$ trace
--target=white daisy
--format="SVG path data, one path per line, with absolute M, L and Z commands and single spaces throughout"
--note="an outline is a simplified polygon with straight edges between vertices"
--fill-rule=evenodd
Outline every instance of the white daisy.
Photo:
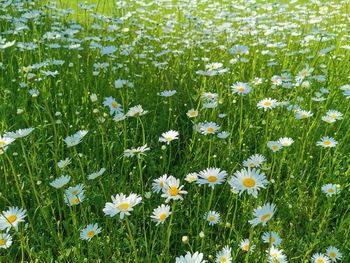
M 120 215 L 120 220 L 123 220 L 124 216 L 129 216 L 131 211 L 133 211 L 133 207 L 142 202 L 142 198 L 136 194 L 132 193 L 128 196 L 124 195 L 126 194 L 120 193 L 122 194 L 117 194 L 115 197 L 111 195 L 112 203 L 108 202 L 105 205 L 103 212 L 107 215 L 111 217 L 113 217 L 117 214 L 119 213 Z
M 0 233 L 0 248 L 6 249 L 10 247 L 12 244 L 12 237 L 7 233 Z
M 159 138 L 159 141 L 162 142 L 167 142 L 165 143 L 170 144 L 171 141 L 176 140 L 178 139 L 179 133 L 177 131 L 171 130 L 169 131 L 168 131 L 164 133 L 162 133 L 162 137 Z
M 255 218 L 251 220 L 248 222 L 254 226 L 259 225 L 257 224 L 262 223 L 263 226 L 265 226 L 267 222 L 268 221 L 272 218 L 275 212 L 275 207 L 277 207 L 273 204 L 267 203 L 267 204 L 257 207 L 259 208 L 254 209 L 254 213 L 253 213 Z
M 272 109 L 278 106 L 278 103 L 276 99 L 266 98 L 264 99 L 260 101 L 259 101 L 257 105 L 258 109 L 264 109 L 265 112 L 268 109 Z
M 10 227 L 14 227 L 17 232 L 18 229 L 18 225 L 19 223 L 24 221 L 24 219 L 27 215 L 26 214 L 26 210 L 21 208 L 15 207 L 10 207 L 9 209 L 0 213 L 0 230 L 8 230 L 12 228 Z
M 162 204 L 163 205 L 158 206 L 157 208 L 153 210 L 153 213 L 151 217 L 154 222 L 155 222 L 158 227 L 159 224 L 163 224 L 165 222 L 166 218 L 167 218 L 173 213 L 170 211 L 170 207 L 171 206 Z
M 100 233 L 101 233 L 102 229 L 98 227 L 98 224 L 90 224 L 86 226 L 87 227 L 83 229 L 80 234 L 80 239 L 85 240 L 86 240 L 90 241 L 92 238 Z
M 205 261 L 203 259 L 203 254 L 198 252 L 196 252 L 192 255 L 190 252 L 186 252 L 188 253 L 184 256 L 176 257 L 175 263 L 204 263 Z
M 63 175 L 61 176 L 50 183 L 50 185 L 57 189 L 61 188 L 65 185 L 70 181 L 71 177 L 67 175 Z
M 206 219 L 207 221 L 210 226 L 214 225 L 218 223 L 220 219 L 220 214 L 218 212 L 214 211 L 210 211 L 206 213 L 205 213 L 204 217 L 205 221 Z
M 326 136 L 323 136 L 320 141 L 319 141 L 315 144 L 318 146 L 322 146 L 324 148 L 331 148 L 335 147 L 338 143 L 334 138 Z
M 226 175 L 227 177 L 227 172 L 223 170 L 221 172 L 220 168 L 208 168 L 198 173 L 199 178 L 197 181 L 198 184 L 207 184 L 211 187 L 213 188 L 215 185 L 222 184 L 225 180 Z

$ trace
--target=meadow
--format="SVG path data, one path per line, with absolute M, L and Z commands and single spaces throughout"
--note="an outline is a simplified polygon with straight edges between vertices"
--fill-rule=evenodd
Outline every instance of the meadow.
M 0 0 L 0 262 L 174 262 L 179 263 L 226 262 L 313 263 L 350 262 L 350 131 L 350 35 L 349 0 L 336 1 L 180 0 L 132 1 L 92 0 L 88 1 Z

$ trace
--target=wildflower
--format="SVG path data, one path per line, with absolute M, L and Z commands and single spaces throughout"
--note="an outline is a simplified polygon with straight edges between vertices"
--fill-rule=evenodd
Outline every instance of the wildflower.
M 326 136 L 323 136 L 320 141 L 319 141 L 315 144 L 318 146 L 322 146 L 324 148 L 331 148 L 335 147 L 338 143 L 334 138 Z
M 335 122 L 336 120 L 336 119 L 330 116 L 326 115 L 327 116 L 322 116 L 321 118 L 324 122 L 331 123 Z
M 277 232 L 264 232 L 262 238 L 264 242 L 272 246 L 272 245 L 278 247 L 280 245 L 281 241 L 281 239 Z
M 4 136 L 9 137 L 13 139 L 16 139 L 28 136 L 34 129 L 35 128 L 28 128 L 24 129 L 21 129 L 17 130 L 14 132 L 8 132 L 4 134 L 6 135 Z
M 16 140 L 14 138 L 6 137 L 1 137 L 0 135 L 0 150 L 5 148 L 10 144 Z
M 221 172 L 219 168 L 209 168 L 200 172 L 199 172 L 198 176 L 201 178 L 197 180 L 198 185 L 199 184 L 207 184 L 211 187 L 213 188 L 215 185 L 223 183 L 225 180 L 226 175 L 227 177 L 227 172 L 223 170 Z
M 207 220 L 207 221 L 210 226 L 214 225 L 218 223 L 220 219 L 220 214 L 218 212 L 214 211 L 210 211 L 208 212 L 204 215 L 204 219 Z
M 220 128 L 221 127 L 216 124 L 217 123 L 211 122 L 207 122 L 203 124 L 200 129 L 200 132 L 205 135 L 211 134 L 215 134 Z
M 132 193 L 128 196 L 124 195 L 126 194 L 120 193 L 122 194 L 117 194 L 115 197 L 111 196 L 112 202 L 113 203 L 107 202 L 105 205 L 103 212 L 107 215 L 113 218 L 116 214 L 120 213 L 120 220 L 123 220 L 124 216 L 129 216 L 131 211 L 133 211 L 133 207 L 142 202 L 142 198 L 136 194 Z
M 264 162 L 266 161 L 265 157 L 264 156 L 259 154 L 257 154 L 250 156 L 248 159 L 243 162 L 243 166 L 251 168 L 258 167 Z
M 297 110 L 295 114 L 295 118 L 298 119 L 304 119 L 309 118 L 313 116 L 313 113 L 310 111 L 301 110 Z
M 70 206 L 77 205 L 81 203 L 85 198 L 84 192 L 85 192 L 83 184 L 78 184 L 78 185 L 71 187 L 65 190 L 64 200 L 66 204 L 67 204 Z
M 109 107 L 110 111 L 110 115 L 112 115 L 122 113 L 122 109 L 121 104 L 120 104 L 112 97 L 106 97 L 104 103 L 103 101 L 103 106 L 105 106 Z
M 5 249 L 9 248 L 12 244 L 12 237 L 7 233 L 0 233 L 0 248 L 4 248 Z
M 151 217 L 154 222 L 156 222 L 156 225 L 163 224 L 168 217 L 172 212 L 170 211 L 170 207 L 171 206 L 162 204 L 162 205 L 157 207 L 157 208 L 153 210 L 153 213 Z
M 218 133 L 217 137 L 221 139 L 225 139 L 229 137 L 230 135 L 230 133 L 226 131 L 221 131 L 223 132 Z
M 135 148 L 128 149 L 124 150 L 124 156 L 126 157 L 130 157 L 137 156 L 140 160 L 141 156 L 146 156 L 145 152 L 151 149 L 149 148 L 146 143 L 145 145 Z
M 280 250 L 272 245 L 267 252 L 268 252 L 268 262 L 271 263 L 287 263 L 287 258 L 284 253 L 282 249 Z
M 267 203 L 267 204 L 257 207 L 259 208 L 254 209 L 254 214 L 255 218 L 251 220 L 248 222 L 254 226 L 258 225 L 260 222 L 264 226 L 266 225 L 267 221 L 271 219 L 275 212 L 275 205 L 273 204 Z
M 334 261 L 340 260 L 342 259 L 342 255 L 339 250 L 335 247 L 333 246 L 329 246 L 326 251 L 327 256 L 329 257 L 331 261 L 336 262 Z
M 199 112 L 195 110 L 193 108 L 189 110 L 188 110 L 186 114 L 189 118 L 193 118 L 198 116 Z
M 198 252 L 196 252 L 192 255 L 190 252 L 186 252 L 188 253 L 184 256 L 176 257 L 176 259 L 175 263 L 204 263 L 205 261 L 203 259 L 203 254 Z
M 277 100 L 269 98 L 265 98 L 267 99 L 264 99 L 258 102 L 257 106 L 259 110 L 260 109 L 263 108 L 265 112 L 268 109 L 272 109 L 276 107 L 277 107 L 278 103 Z
M 278 141 L 283 147 L 287 147 L 291 145 L 294 141 L 292 138 L 284 137 L 282 139 L 281 137 Z
M 267 144 L 268 148 L 269 148 L 274 152 L 276 152 L 282 149 L 282 144 L 278 141 L 269 141 Z
M 298 73 L 296 77 L 296 81 L 299 82 L 300 82 L 307 77 L 310 76 L 310 75 L 313 71 L 314 69 L 309 67 L 307 64 L 306 67 L 299 72 Z
M 311 262 L 314 263 L 330 263 L 330 259 L 325 255 L 320 253 L 316 253 L 312 255 Z
M 236 83 L 231 86 L 232 92 L 237 94 L 239 95 L 243 95 L 243 96 L 247 94 L 251 91 L 251 86 L 250 88 L 249 83 L 238 82 Z
M 177 131 L 171 130 L 169 131 L 168 131 L 164 133 L 162 133 L 162 137 L 159 138 L 159 141 L 162 142 L 167 142 L 165 143 L 170 144 L 171 141 L 178 139 L 179 133 Z
M 92 173 L 88 175 L 88 180 L 92 180 L 98 178 L 96 177 L 100 177 L 106 170 L 105 168 L 101 168 L 99 171 Z
M 165 174 L 160 177 L 154 180 L 152 184 L 152 191 L 156 193 L 158 193 L 164 189 L 165 189 L 168 181 L 170 177 L 167 176 L 167 174 Z
M 74 134 L 65 138 L 64 140 L 67 145 L 67 147 L 71 147 L 79 144 L 84 136 L 89 132 L 85 130 L 80 130 Z
M 148 113 L 148 111 L 144 110 L 141 105 L 136 105 L 138 106 L 131 107 L 126 114 L 127 117 L 136 117 L 144 115 Z
M 249 239 L 245 239 L 241 241 L 240 246 L 242 250 L 247 252 L 250 251 L 254 251 L 255 245 L 252 245 Z
M 229 246 L 225 246 L 221 251 L 216 254 L 216 263 L 231 263 L 232 261 L 232 255 L 231 257 L 232 250 Z
M 114 121 L 117 122 L 121 121 L 126 119 L 126 115 L 125 115 L 122 113 L 116 113 L 113 118 Z
M 86 226 L 86 228 L 81 231 L 80 235 L 80 239 L 85 240 L 91 241 L 90 240 L 95 236 L 102 232 L 101 228 L 98 227 L 98 224 L 90 224 Z
M 250 168 L 246 169 L 245 168 L 240 171 L 235 172 L 234 177 L 233 177 L 227 182 L 238 191 L 240 196 L 245 190 L 249 195 L 253 195 L 256 199 L 257 197 L 258 192 L 261 188 L 265 188 L 265 187 L 268 183 L 264 174 L 264 173 L 255 168 L 251 169 Z
M 160 96 L 165 97 L 169 97 L 174 95 L 175 93 L 176 95 L 176 90 L 165 90 L 167 91 L 162 91 L 160 94 Z
M 17 232 L 18 229 L 18 225 L 19 223 L 24 221 L 24 219 L 27 215 L 26 214 L 26 210 L 21 208 L 15 207 L 11 207 L 6 211 L 2 211 L 0 215 L 0 230 L 8 230 L 12 227 L 14 227 Z
M 342 120 L 343 118 L 343 114 L 341 112 L 334 110 L 329 110 L 325 113 L 328 114 L 326 115 L 336 120 Z
M 165 202 L 167 203 L 171 200 L 183 200 L 183 196 L 182 198 L 181 194 L 187 194 L 187 191 L 182 190 L 183 186 L 182 184 L 180 187 L 180 180 L 175 178 L 171 176 L 168 180 L 168 181 L 165 187 L 162 189 L 163 193 L 161 196 L 167 199 L 166 200 Z
M 71 177 L 67 175 L 63 175 L 61 176 L 50 183 L 50 185 L 57 189 L 61 188 L 65 185 L 70 181 Z
M 188 175 L 187 173 L 185 180 L 190 183 L 194 182 L 198 180 L 198 174 L 196 173 L 189 173 Z
M 321 189 L 323 193 L 324 192 L 327 196 L 332 196 L 338 193 L 339 191 L 337 185 L 331 184 L 325 184 L 327 185 L 323 185 Z
M 63 169 L 71 163 L 71 159 L 69 158 L 65 158 L 67 159 L 61 160 L 57 163 L 57 166 L 61 169 Z
M 235 46 L 230 49 L 229 48 L 229 53 L 231 54 L 240 55 L 244 55 L 249 53 L 249 48 L 247 46 L 239 45 L 235 45 Z

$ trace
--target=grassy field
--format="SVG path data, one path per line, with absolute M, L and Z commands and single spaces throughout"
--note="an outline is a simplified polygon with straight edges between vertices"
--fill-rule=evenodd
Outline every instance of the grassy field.
M 315 263 L 350 262 L 350 147 L 349 143 L 350 53 L 349 17 L 350 5 L 349 1 L 214 1 L 210 0 L 156 1 L 38 1 L 0 0 L 0 262 L 205 262 L 310 262 Z

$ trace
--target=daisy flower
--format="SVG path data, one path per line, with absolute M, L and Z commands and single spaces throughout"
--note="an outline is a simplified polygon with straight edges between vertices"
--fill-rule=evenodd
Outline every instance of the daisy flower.
M 64 169 L 66 167 L 70 164 L 71 164 L 71 160 L 70 158 L 66 158 L 66 159 L 58 161 L 57 165 L 60 169 Z
M 65 185 L 70 181 L 71 177 L 67 175 L 63 175 L 61 176 L 50 183 L 50 185 L 57 189 L 61 188 Z
M 204 263 L 203 257 L 204 257 L 202 253 L 196 252 L 192 255 L 190 252 L 186 252 L 188 253 L 184 256 L 176 257 L 175 263 Z
M 254 209 L 254 213 L 253 213 L 255 218 L 251 220 L 249 220 L 249 223 L 254 226 L 259 225 L 257 224 L 262 223 L 263 226 L 265 226 L 268 220 L 269 221 L 271 219 L 275 212 L 275 205 L 273 204 L 267 203 L 267 204 L 257 207 L 259 208 Z
M 223 131 L 217 134 L 217 137 L 221 139 L 225 139 L 229 137 L 230 135 L 230 133 L 226 131 Z
M 197 175 L 200 177 L 197 181 L 198 184 L 208 184 L 209 186 L 213 188 L 215 185 L 223 183 L 225 180 L 226 175 L 227 177 L 227 172 L 223 170 L 221 171 L 220 172 L 220 168 L 208 168 L 202 171 Z
M 251 156 L 248 159 L 243 162 L 243 166 L 251 168 L 258 167 L 262 165 L 266 160 L 266 159 L 263 155 L 259 154 L 255 154 Z
M 66 143 L 67 147 L 71 147 L 79 144 L 83 138 L 84 137 L 85 137 L 88 132 L 89 131 L 84 130 L 80 130 L 74 134 L 65 138 L 64 141 Z
M 231 257 L 232 250 L 229 246 L 225 246 L 221 251 L 216 254 L 216 263 L 231 263 L 232 261 L 232 255 Z
M 162 133 L 162 137 L 159 138 L 159 142 L 167 142 L 165 143 L 170 144 L 171 141 L 176 140 L 178 139 L 179 133 L 177 131 L 171 130 L 169 131 L 168 131 L 164 133 Z
M 84 192 L 82 192 L 78 194 L 75 195 L 68 192 L 66 192 L 64 196 L 64 202 L 70 206 L 78 205 L 79 204 L 83 202 L 85 198 Z
M 4 134 L 6 135 L 4 136 L 9 137 L 13 139 L 16 139 L 28 136 L 34 129 L 35 128 L 28 128 L 24 129 L 21 129 L 17 130 L 14 132 L 8 132 Z
M 198 174 L 196 173 L 189 173 L 188 175 L 187 173 L 185 180 L 190 183 L 194 182 L 198 180 Z
M 271 245 L 278 247 L 282 241 L 278 233 L 274 232 L 264 232 L 262 236 L 263 242 L 268 244 Z
M 283 145 L 278 141 L 269 141 L 267 144 L 268 148 L 272 150 L 273 152 L 277 152 L 277 151 L 281 150 Z
M 183 200 L 182 194 L 187 194 L 187 191 L 182 190 L 183 186 L 182 184 L 180 187 L 180 180 L 175 178 L 171 176 L 168 180 L 168 181 L 165 187 L 162 189 L 163 193 L 161 196 L 162 197 L 166 198 L 166 201 L 164 202 L 168 203 L 171 200 Z
M 160 177 L 156 179 L 153 180 L 152 187 L 152 191 L 156 193 L 158 193 L 165 189 L 169 178 L 171 177 L 169 176 L 168 178 L 167 174 L 165 174 Z
M 122 112 L 122 109 L 121 104 L 120 104 L 112 97 L 106 97 L 103 103 L 103 106 L 109 107 L 110 111 L 110 115 L 112 115 L 117 114 Z
M 146 143 L 145 145 L 135 148 L 128 149 L 124 150 L 124 156 L 127 157 L 131 157 L 135 156 L 140 159 L 141 157 L 146 155 L 145 152 L 151 149 L 149 148 Z
M 200 132 L 205 135 L 211 134 L 215 134 L 220 128 L 221 127 L 216 124 L 217 123 L 211 122 L 207 122 L 203 124 L 202 124 L 200 128 Z
M 214 211 L 210 211 L 208 212 L 204 215 L 204 219 L 207 220 L 208 224 L 211 226 L 212 226 L 218 223 L 220 219 L 220 214 L 218 212 Z
M 117 214 L 119 213 L 120 215 L 120 220 L 123 220 L 124 216 L 129 216 L 131 211 L 133 211 L 133 207 L 142 202 L 142 198 L 136 194 L 132 193 L 128 196 L 124 195 L 126 194 L 120 193 L 122 194 L 117 194 L 115 197 L 111 195 L 112 203 L 108 202 L 105 205 L 103 212 L 107 215 L 111 217 L 113 217 Z
M 12 237 L 7 233 L 0 233 L 0 248 L 4 248 L 5 249 L 9 248 L 12 244 Z
M 0 148 L 5 148 L 10 144 L 15 141 L 15 139 L 10 137 L 1 137 L 0 135 Z
M 336 262 L 334 261 L 340 260 L 342 259 L 342 255 L 340 251 L 335 247 L 333 246 L 329 246 L 326 251 L 327 256 L 329 257 L 331 261 Z
M 233 177 L 228 181 L 231 187 L 239 191 L 239 195 L 241 195 L 245 190 L 249 195 L 253 195 L 256 199 L 257 198 L 258 192 L 260 189 L 265 188 L 268 182 L 263 172 L 261 172 L 257 169 L 244 168 L 240 171 L 235 172 Z
M 328 196 L 332 196 L 338 193 L 339 191 L 337 186 L 333 184 L 326 184 L 321 187 L 322 192 L 324 193 Z
M 27 215 L 26 214 L 26 210 L 21 208 L 15 207 L 11 207 L 6 211 L 2 211 L 0 215 L 0 230 L 8 230 L 12 228 L 10 227 L 14 227 L 17 232 L 18 229 L 18 225 L 19 223 L 24 221 L 24 219 Z
M 162 91 L 160 94 L 160 96 L 164 97 L 168 97 L 172 96 L 178 92 L 175 90 L 165 90 L 167 91 Z
M 193 118 L 198 116 L 199 113 L 196 109 L 195 111 L 192 107 L 192 109 L 188 110 L 186 114 L 189 118 Z
M 240 244 L 240 246 L 242 250 L 247 252 L 250 251 L 254 251 L 255 247 L 255 245 L 252 245 L 249 239 L 243 239 Z
M 322 146 L 324 148 L 331 148 L 335 147 L 338 143 L 334 138 L 326 136 L 323 136 L 320 141 L 319 141 L 315 144 L 318 146 Z
M 268 252 L 268 262 L 271 263 L 287 263 L 287 258 L 282 249 L 280 250 L 272 245 L 267 252 Z
M 278 141 L 283 147 L 287 147 L 291 145 L 294 141 L 292 138 L 286 137 L 282 137 L 284 138 L 280 138 Z
M 127 117 L 136 117 L 144 115 L 148 113 L 148 111 L 145 111 L 142 107 L 141 105 L 136 105 L 138 106 L 131 107 L 126 114 Z
M 163 205 L 158 206 L 157 208 L 153 210 L 153 213 L 151 217 L 152 219 L 156 224 L 157 227 L 159 224 L 163 224 L 165 222 L 166 218 L 167 218 L 173 213 L 170 211 L 170 207 L 171 206 L 162 204 Z
M 80 235 L 80 239 L 89 241 L 95 236 L 102 232 L 101 228 L 98 227 L 98 224 L 90 224 L 86 226 L 86 228 L 81 231 Z
M 237 94 L 239 95 L 243 95 L 243 96 L 247 94 L 251 91 L 251 86 L 250 88 L 249 83 L 238 82 L 234 84 L 231 87 L 232 92 Z
M 327 123 L 333 123 L 337 120 L 336 119 L 330 116 L 326 115 L 327 116 L 323 116 L 321 117 L 322 121 L 326 122 Z
M 101 168 L 99 171 L 92 173 L 88 175 L 88 180 L 92 180 L 98 178 L 96 177 L 100 177 L 106 170 L 105 168 Z
M 314 263 L 329 263 L 332 261 L 325 255 L 320 253 L 316 253 L 312 255 L 311 262 Z
M 295 118 L 298 119 L 304 119 L 309 118 L 313 116 L 313 113 L 310 111 L 301 110 L 297 110 L 295 113 Z
M 259 101 L 257 105 L 258 109 L 264 109 L 265 112 L 268 109 L 272 109 L 278 106 L 278 103 L 276 99 L 266 98 L 264 99 L 260 101 Z

